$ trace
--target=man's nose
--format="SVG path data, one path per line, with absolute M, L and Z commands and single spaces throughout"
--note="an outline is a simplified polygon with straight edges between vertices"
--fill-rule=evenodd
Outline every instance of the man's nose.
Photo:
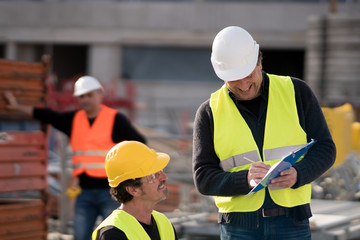
M 247 89 L 251 83 L 250 79 L 248 78 L 242 78 L 244 79 L 237 80 L 236 83 L 237 87 L 243 90 Z
M 161 171 L 161 173 L 160 180 L 163 181 L 167 181 L 168 179 L 168 178 L 167 174 L 163 171 Z

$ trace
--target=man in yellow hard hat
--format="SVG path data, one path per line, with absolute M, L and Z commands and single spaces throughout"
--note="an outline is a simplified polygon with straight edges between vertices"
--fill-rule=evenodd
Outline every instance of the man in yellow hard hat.
M 111 215 L 104 220 L 96 229 L 93 233 L 92 240 L 113 240 L 132 239 L 137 240 L 150 239 L 154 240 L 157 239 L 170 240 L 177 239 L 176 233 L 174 227 L 165 215 L 154 210 L 155 205 L 160 201 L 167 198 L 168 192 L 165 183 L 168 178 L 163 171 L 171 158 L 165 153 L 158 153 L 141 142 L 133 141 L 124 141 L 114 146 L 107 154 L 105 162 L 105 168 L 109 184 L 111 187 L 110 192 L 113 198 L 121 204 L 119 208 L 113 211 Z
M 75 189 L 81 188 L 81 191 L 67 191 L 69 198 L 79 193 L 81 193 L 76 197 L 74 211 L 74 240 L 89 240 L 91 236 L 98 215 L 105 219 L 117 206 L 117 202 L 113 200 L 109 193 L 109 188 L 104 167 L 104 161 L 107 151 L 116 143 L 126 140 L 134 140 L 145 142 L 145 138 L 137 130 L 131 123 L 124 114 L 114 109 L 102 104 L 104 93 L 103 87 L 97 79 L 91 76 L 82 76 L 75 82 L 73 95 L 77 98 L 81 109 L 70 111 L 60 112 L 47 108 L 39 108 L 27 105 L 20 104 L 12 92 L 5 92 L 4 96 L 8 102 L 7 109 L 21 111 L 42 122 L 51 125 L 69 137 L 72 150 L 72 157 L 74 184 Z
M 209 100 L 203 103 L 197 111 L 194 124 L 193 169 L 195 185 L 201 194 L 214 196 L 219 212 L 220 235 L 222 240 L 239 239 L 311 239 L 311 232 L 309 227 L 311 192 L 310 183 L 331 167 L 335 160 L 336 149 L 318 101 L 309 86 L 302 80 L 292 77 L 269 74 L 263 71 L 259 45 L 245 29 L 237 26 L 230 26 L 223 29 L 215 36 L 212 47 L 211 62 L 216 74 L 224 83 L 222 87 L 211 95 Z M 288 169 L 281 172 L 280 176 L 272 180 L 266 188 L 248 196 L 253 187 L 261 181 L 271 167 L 278 163 L 282 157 L 310 141 L 312 139 L 317 140 L 316 144 L 309 150 L 305 156 Z M 249 162 L 250 158 L 255 163 Z

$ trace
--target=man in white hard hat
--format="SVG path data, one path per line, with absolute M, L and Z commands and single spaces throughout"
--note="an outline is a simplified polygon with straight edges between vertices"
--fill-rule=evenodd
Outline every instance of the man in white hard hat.
M 167 176 L 163 171 L 170 159 L 169 155 L 162 153 L 158 153 L 144 144 L 137 141 L 124 141 L 114 146 L 108 153 L 105 162 L 105 167 L 109 183 L 111 187 L 110 193 L 121 205 L 107 218 L 97 227 L 92 236 L 93 240 L 101 240 L 154 239 L 172 240 L 177 239 L 176 233 L 174 227 L 165 215 L 154 210 L 157 203 L 166 199 L 168 195 L 168 191 L 166 186 Z
M 215 202 L 218 208 L 221 239 L 311 239 L 311 232 L 309 227 L 311 190 L 310 183 L 331 167 L 335 160 L 336 149 L 320 106 L 314 94 L 305 82 L 296 78 L 267 74 L 262 69 L 262 58 L 259 46 L 250 34 L 241 27 L 231 26 L 223 29 L 215 37 L 212 47 L 211 62 L 217 76 L 224 81 L 224 85 L 199 107 L 195 117 L 193 147 L 193 171 L 195 184 L 200 193 L 214 196 Z M 272 180 L 268 186 L 252 195 L 246 196 L 255 185 L 259 183 L 271 167 L 285 155 L 311 140 L 317 140 L 316 144 L 309 150 L 305 156 L 288 169 L 281 172 L 280 176 Z
M 5 97 L 8 103 L 7 108 L 13 110 L 21 111 L 39 120 L 44 123 L 49 124 L 66 134 L 70 138 L 70 142 L 73 152 L 72 160 L 73 166 L 73 176 L 81 190 L 72 192 L 80 192 L 76 199 L 75 205 L 74 224 L 74 240 L 90 240 L 95 222 L 98 216 L 106 217 L 119 205 L 110 196 L 104 165 L 105 156 L 108 150 L 116 143 L 126 140 L 134 140 L 145 142 L 145 138 L 141 135 L 126 117 L 126 116 L 116 110 L 103 105 L 102 102 L 104 91 L 98 80 L 90 76 L 82 76 L 75 83 L 74 90 L 74 94 L 78 99 L 81 109 L 67 112 L 58 112 L 48 108 L 38 108 L 19 104 L 14 96 L 11 92 L 5 92 Z

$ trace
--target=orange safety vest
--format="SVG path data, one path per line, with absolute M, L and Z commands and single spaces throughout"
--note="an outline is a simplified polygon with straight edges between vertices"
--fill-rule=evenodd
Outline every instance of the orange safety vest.
M 105 157 L 108 151 L 115 144 L 112 139 L 112 135 L 115 118 L 117 111 L 102 104 L 102 108 L 91 126 L 87 116 L 85 110 L 79 110 L 75 115 L 73 120 L 70 141 L 73 152 L 72 160 L 73 166 L 73 176 L 77 176 L 84 173 L 92 177 L 103 178 L 107 178 L 104 166 Z

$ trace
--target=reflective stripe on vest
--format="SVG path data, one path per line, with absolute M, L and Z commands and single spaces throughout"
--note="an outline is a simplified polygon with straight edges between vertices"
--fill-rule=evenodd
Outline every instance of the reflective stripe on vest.
M 83 168 L 90 169 L 104 169 L 105 166 L 104 163 L 77 163 L 79 164 L 74 164 L 73 167 L 75 169 Z
M 221 161 L 220 166 L 226 171 L 230 169 L 248 164 L 249 164 L 249 159 L 255 162 L 260 161 L 257 151 L 250 151 L 252 152 L 248 152 L 244 153 L 225 159 Z M 280 159 L 284 156 L 295 150 L 299 149 L 302 145 L 296 145 L 294 146 L 289 146 L 281 147 L 274 149 L 270 149 L 264 150 L 264 158 L 268 161 Z
M 106 178 L 106 174 L 104 166 L 105 157 L 108 150 L 115 145 L 112 139 L 112 135 L 115 118 L 117 111 L 104 105 L 102 105 L 99 113 L 91 126 L 88 119 L 85 111 L 81 110 L 76 113 L 73 120 L 70 142 L 73 152 L 72 158 L 73 170 L 73 175 L 77 176 L 85 172 L 88 175 L 92 177 L 102 178 Z
M 263 162 L 272 166 L 284 156 L 307 141 L 306 134 L 300 126 L 297 111 L 294 88 L 291 79 L 287 77 L 273 75 L 269 75 L 269 94 L 264 136 L 263 153 Z M 210 104 L 214 121 L 214 145 L 215 151 L 221 162 L 220 165 L 225 171 L 232 172 L 249 169 L 251 163 L 247 161 L 243 161 L 245 157 L 255 161 L 260 161 L 260 154 L 250 129 L 241 115 L 235 104 L 229 95 L 225 85 L 220 89 L 211 95 Z M 215 202 L 220 212 L 245 212 L 256 211 L 263 205 L 266 191 L 262 190 L 250 196 L 242 195 L 230 197 L 215 197 Z M 268 192 L 275 203 L 281 206 L 290 207 L 309 203 L 311 198 L 311 191 L 309 184 L 296 189 L 287 188 Z
M 74 151 L 72 152 L 72 156 L 82 156 L 80 155 L 89 156 L 101 156 L 105 157 L 107 153 L 107 151 L 97 150 L 91 150 L 87 151 Z
M 107 226 L 114 226 L 124 232 L 128 240 L 150 240 L 150 238 L 144 229 L 135 217 L 122 210 L 114 210 L 111 215 L 108 216 L 95 230 L 92 235 L 92 240 L 97 240 L 97 237 L 100 230 L 101 229 Z M 156 222 L 160 237 L 160 239 L 167 240 L 174 240 L 175 238 L 174 228 L 168 218 L 163 214 L 154 210 L 152 214 Z

